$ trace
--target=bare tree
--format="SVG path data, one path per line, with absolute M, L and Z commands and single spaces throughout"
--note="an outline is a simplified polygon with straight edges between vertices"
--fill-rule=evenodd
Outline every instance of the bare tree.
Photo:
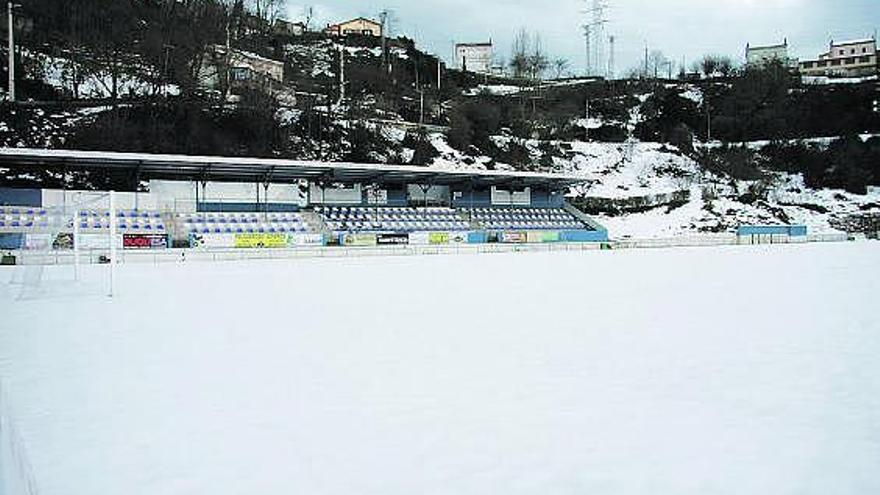
M 524 77 L 528 75 L 530 66 L 529 53 L 531 44 L 531 40 L 529 35 L 525 28 L 521 28 L 517 33 L 514 39 L 512 54 L 510 61 L 510 66 L 515 77 Z
M 546 54 L 543 49 L 543 45 L 540 35 L 536 33 L 533 38 L 531 57 L 529 57 L 530 73 L 533 80 L 541 79 L 550 66 L 550 62 Z
M 667 66 L 669 62 L 666 56 L 659 50 L 654 50 L 650 52 L 648 59 L 648 70 L 655 80 L 656 79 L 666 72 Z
M 564 58 L 558 58 L 553 61 L 553 68 L 556 80 L 564 76 L 562 75 L 569 69 L 570 65 L 569 61 Z
M 640 64 L 640 65 L 631 68 L 626 71 L 624 75 L 626 79 L 639 79 L 645 77 L 644 66 Z
M 713 76 L 718 71 L 719 67 L 719 57 L 712 55 L 706 55 L 701 59 L 700 63 L 700 67 L 703 74 L 708 78 Z
M 265 35 L 277 19 L 282 11 L 286 9 L 287 0 L 251 0 L 251 12 L 260 22 L 259 32 Z
M 735 69 L 734 64 L 730 58 L 726 56 L 719 56 L 717 59 L 717 63 L 718 65 L 717 70 L 722 76 L 727 77 L 733 73 Z

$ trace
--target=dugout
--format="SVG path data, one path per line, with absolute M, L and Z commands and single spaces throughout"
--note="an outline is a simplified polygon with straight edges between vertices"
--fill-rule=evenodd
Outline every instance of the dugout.
M 737 228 L 738 243 L 743 244 L 777 244 L 799 242 L 806 242 L 809 229 L 804 225 L 743 225 Z

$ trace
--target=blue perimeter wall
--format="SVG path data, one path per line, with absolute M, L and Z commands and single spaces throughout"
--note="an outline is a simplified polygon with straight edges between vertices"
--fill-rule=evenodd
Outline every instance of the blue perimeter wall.
M 739 227 L 737 233 L 739 236 L 762 235 L 786 235 L 794 237 L 802 237 L 807 235 L 807 227 L 804 225 L 777 225 L 775 226 L 770 225 L 766 226 L 743 226 Z

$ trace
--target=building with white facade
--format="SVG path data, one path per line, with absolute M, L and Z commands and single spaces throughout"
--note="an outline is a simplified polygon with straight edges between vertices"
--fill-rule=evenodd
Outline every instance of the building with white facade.
M 746 45 L 746 64 L 750 66 L 762 66 L 774 61 L 778 61 L 785 66 L 796 66 L 796 61 L 791 59 L 789 55 L 789 46 L 786 38 L 781 44 L 758 46 Z
M 801 74 L 805 76 L 828 76 L 851 77 L 864 77 L 878 74 L 878 56 L 876 39 L 870 38 L 858 40 L 839 42 L 831 41 L 828 51 L 819 55 L 818 59 L 800 61 L 799 67 Z
M 223 79 L 223 72 L 228 66 L 230 87 L 252 86 L 257 85 L 271 87 L 280 85 L 284 80 L 284 63 L 280 61 L 269 59 L 250 52 L 234 49 L 233 48 L 227 59 L 226 47 L 222 45 L 213 45 L 208 48 L 199 72 L 199 79 L 202 86 L 212 89 L 220 89 Z

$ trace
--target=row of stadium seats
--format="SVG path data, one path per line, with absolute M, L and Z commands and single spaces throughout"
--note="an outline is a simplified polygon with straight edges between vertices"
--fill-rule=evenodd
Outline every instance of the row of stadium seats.
M 178 220 L 188 224 L 246 224 L 269 223 L 295 223 L 302 224 L 303 220 L 301 215 L 297 213 L 198 213 L 194 214 L 181 214 L 177 216 Z
M 0 217 L 8 215 L 13 216 L 45 216 L 49 213 L 47 210 L 39 208 L 28 207 L 8 206 L 9 207 L 0 206 Z
M 469 224 L 461 219 L 457 211 L 451 208 L 366 207 L 318 207 L 315 211 L 320 214 L 329 229 L 335 231 L 385 231 L 404 232 L 427 231 L 450 231 L 465 230 L 469 229 Z
M 10 206 L 12 207 L 0 207 L 0 229 L 8 230 L 25 229 L 45 229 L 49 227 L 53 220 L 48 214 L 47 210 L 38 208 Z
M 224 234 L 250 233 L 299 233 L 308 232 L 309 230 L 301 214 L 297 213 L 196 213 L 194 214 L 180 214 L 176 216 L 177 225 L 181 228 L 181 232 L 205 234 L 209 233 Z
M 0 208 L 0 230 L 8 232 L 31 232 L 41 230 L 47 230 L 72 231 L 74 226 L 74 219 L 70 216 L 58 212 L 39 208 L 19 207 L 12 206 Z M 120 232 L 133 233 L 165 232 L 165 224 L 160 212 L 150 211 L 127 210 L 117 212 L 117 226 Z M 105 231 L 109 229 L 110 219 L 110 212 L 106 210 L 82 210 L 76 220 L 79 228 L 85 231 Z
M 164 233 L 166 229 L 164 221 L 160 218 L 149 217 L 149 218 L 126 218 L 117 218 L 117 229 L 123 233 L 151 233 L 155 232 Z M 107 231 L 110 227 L 109 217 L 87 217 L 79 219 L 79 228 L 82 230 L 90 230 Z M 72 228 L 72 223 L 68 223 L 67 228 Z
M 121 210 L 116 213 L 117 218 L 140 219 L 160 219 L 162 215 L 156 211 L 132 210 Z M 81 218 L 107 217 L 111 216 L 109 210 L 85 210 L 78 213 Z
M 304 233 L 308 231 L 307 227 L 303 225 L 294 225 L 287 223 L 237 224 L 221 224 L 217 223 L 211 224 L 192 223 L 188 225 L 186 232 L 191 233 L 199 233 L 206 234 L 210 233 L 223 234 L 250 233 Z
M 576 229 L 590 228 L 565 210 L 545 208 L 474 208 L 462 210 L 465 215 L 488 230 L 500 230 L 513 229 L 517 230 Z

